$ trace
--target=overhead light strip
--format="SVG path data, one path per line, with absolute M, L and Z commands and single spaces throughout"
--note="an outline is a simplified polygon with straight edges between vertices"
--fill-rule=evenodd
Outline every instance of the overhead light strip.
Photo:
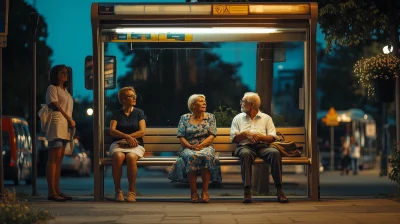
M 194 34 L 264 34 L 273 33 L 277 32 L 277 29 L 273 28 L 239 27 L 229 27 L 222 28 L 224 27 L 204 28 L 167 28 L 164 27 L 160 28 L 122 28 L 114 30 L 117 33 L 122 33 L 129 34 L 133 33 L 142 34 L 155 34 L 166 33 L 183 34 L 187 33 Z

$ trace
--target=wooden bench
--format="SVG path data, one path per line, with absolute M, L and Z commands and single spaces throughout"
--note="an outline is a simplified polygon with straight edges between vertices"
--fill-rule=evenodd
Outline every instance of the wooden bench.
M 144 136 L 145 149 L 147 154 L 151 153 L 168 152 L 178 152 L 181 146 L 179 140 L 176 136 L 177 132 L 177 128 L 146 128 L 146 136 Z M 235 150 L 236 146 L 230 142 L 230 128 L 217 128 L 217 136 L 214 140 L 214 147 L 219 156 L 219 158 L 221 165 L 236 165 L 241 163 L 238 157 L 233 157 L 231 153 Z M 285 135 L 286 140 L 295 142 L 297 145 L 305 147 L 305 137 L 304 128 L 298 127 L 286 127 L 282 128 L 277 128 L 277 131 Z M 138 161 L 138 166 L 150 166 L 152 165 L 157 166 L 164 165 L 168 166 L 173 164 L 177 158 L 173 156 L 164 157 L 162 156 L 146 156 Z M 282 160 L 283 164 L 288 165 L 307 165 L 311 164 L 310 158 L 305 156 L 301 157 L 283 157 Z M 105 129 L 105 142 L 104 147 L 107 151 L 112 142 L 112 138 L 109 133 L 109 129 Z M 100 159 L 100 166 L 112 165 L 112 158 L 103 155 Z M 263 159 L 257 158 L 255 164 L 263 163 Z
M 179 152 L 181 147 L 179 140 L 176 136 L 177 132 L 177 128 L 146 128 L 146 136 L 144 136 L 145 147 L 146 151 L 145 157 L 138 160 L 138 166 L 171 166 L 176 160 L 177 156 L 155 156 L 155 154 L 162 152 Z M 236 149 L 236 145 L 230 142 L 230 128 L 217 128 L 217 136 L 214 140 L 214 147 L 219 157 L 220 163 L 222 165 L 240 165 L 240 158 L 232 156 L 232 152 Z M 100 152 L 100 156 L 99 165 L 101 169 L 100 176 L 100 191 L 101 197 L 104 197 L 104 184 L 105 166 L 112 165 L 112 157 L 107 156 L 109 148 L 112 142 L 112 138 L 107 127 L 104 134 L 104 146 L 105 152 Z M 305 131 L 303 127 L 284 127 L 276 129 L 284 135 L 286 140 L 295 142 L 299 146 L 303 146 L 306 150 L 305 143 Z M 303 157 L 283 157 L 282 160 L 283 165 L 311 165 L 311 158 L 305 155 L 305 150 Z M 264 160 L 257 158 L 254 164 L 262 164 Z M 152 156 L 146 156 L 146 155 L 150 154 Z

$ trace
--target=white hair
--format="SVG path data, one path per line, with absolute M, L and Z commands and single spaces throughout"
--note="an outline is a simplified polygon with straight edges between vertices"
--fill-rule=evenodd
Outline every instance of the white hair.
M 260 95 L 259 97 L 258 93 L 252 92 L 246 92 L 244 95 L 245 98 L 246 96 L 246 100 L 252 103 L 253 103 L 253 108 L 257 110 L 260 108 L 261 102 Z
M 196 102 L 197 98 L 201 97 L 205 99 L 206 99 L 205 95 L 201 94 L 194 94 L 190 96 L 188 100 L 188 107 L 189 111 L 194 112 L 192 111 L 194 103 Z

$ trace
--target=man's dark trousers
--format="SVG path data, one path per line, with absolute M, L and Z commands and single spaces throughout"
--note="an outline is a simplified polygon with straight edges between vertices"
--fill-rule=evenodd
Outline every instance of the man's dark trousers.
M 264 160 L 264 162 L 270 165 L 273 179 L 276 187 L 278 190 L 282 188 L 282 160 L 280 152 L 274 148 L 270 148 L 265 144 L 255 144 L 251 145 L 242 145 L 238 147 L 235 151 L 234 155 L 240 157 L 241 165 L 241 174 L 243 183 L 245 187 L 251 187 L 252 167 L 253 163 L 257 156 Z

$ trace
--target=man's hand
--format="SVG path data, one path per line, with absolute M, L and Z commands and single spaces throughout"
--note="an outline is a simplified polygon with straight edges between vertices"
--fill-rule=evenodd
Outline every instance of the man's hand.
M 256 133 L 254 133 L 249 139 L 253 144 L 256 143 L 260 142 L 262 137 L 262 134 Z

